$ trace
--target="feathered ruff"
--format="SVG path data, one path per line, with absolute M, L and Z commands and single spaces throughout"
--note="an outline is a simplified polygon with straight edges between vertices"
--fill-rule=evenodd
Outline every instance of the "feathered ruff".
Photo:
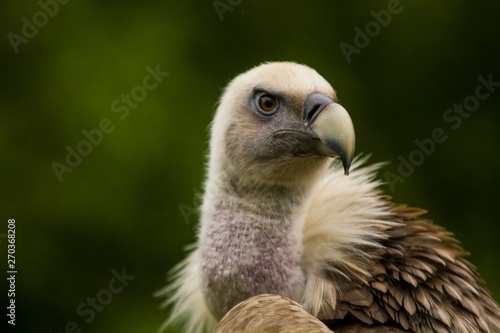
M 349 177 L 344 176 L 342 166 L 339 161 L 335 159 L 328 174 L 319 182 L 313 193 L 311 201 L 307 211 L 303 232 L 303 244 L 304 248 L 303 261 L 307 279 L 306 288 L 302 302 L 305 309 L 321 319 L 333 318 L 334 312 L 336 308 L 338 292 L 343 290 L 345 286 L 342 281 L 356 280 L 362 282 L 366 280 L 370 275 L 368 271 L 367 262 L 372 259 L 366 251 L 367 248 L 382 248 L 381 241 L 386 237 L 384 231 L 399 224 L 388 220 L 390 213 L 382 197 L 376 189 L 382 183 L 375 179 L 376 172 L 384 163 L 362 167 L 370 156 L 355 158 Z

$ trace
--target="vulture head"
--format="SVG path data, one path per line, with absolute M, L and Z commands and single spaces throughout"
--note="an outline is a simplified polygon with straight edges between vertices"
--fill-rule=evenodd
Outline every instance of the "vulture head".
M 210 161 L 211 171 L 228 173 L 248 181 L 289 182 L 309 179 L 315 170 L 325 165 L 328 157 L 340 156 L 347 175 L 354 153 L 355 136 L 352 122 L 346 110 L 339 104 L 334 90 L 327 81 L 314 70 L 306 66 L 287 62 L 264 64 L 236 77 L 227 87 L 221 99 L 212 127 L 211 156 Z

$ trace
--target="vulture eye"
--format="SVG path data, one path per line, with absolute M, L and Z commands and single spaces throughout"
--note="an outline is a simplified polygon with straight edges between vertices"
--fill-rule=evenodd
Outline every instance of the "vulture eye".
M 269 94 L 263 94 L 258 96 L 257 104 L 257 108 L 260 113 L 267 116 L 274 114 L 277 110 L 279 105 L 279 102 L 277 98 Z

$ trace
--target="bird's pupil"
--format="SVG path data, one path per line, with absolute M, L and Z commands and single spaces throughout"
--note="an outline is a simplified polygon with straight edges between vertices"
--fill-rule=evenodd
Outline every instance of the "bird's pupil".
M 278 105 L 278 101 L 274 96 L 266 94 L 259 96 L 257 103 L 258 101 L 258 107 L 261 113 L 265 115 L 270 115 L 276 110 Z

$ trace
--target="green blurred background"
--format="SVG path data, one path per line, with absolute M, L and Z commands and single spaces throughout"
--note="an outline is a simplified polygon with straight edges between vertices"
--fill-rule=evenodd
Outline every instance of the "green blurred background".
M 289 60 L 309 64 L 336 87 L 341 102 L 351 114 L 357 131 L 357 152 L 372 152 L 371 162 L 391 161 L 383 170 L 397 174 L 400 155 L 406 158 L 417 148 L 413 140 L 429 138 L 434 128 L 443 128 L 448 138 L 403 182 L 384 190 L 397 201 L 428 209 L 427 217 L 453 231 L 472 255 L 468 258 L 477 266 L 496 299 L 500 301 L 500 227 L 498 219 L 500 116 L 500 88 L 492 94 L 455 130 L 442 119 L 445 111 L 474 93 L 480 75 L 500 82 L 499 2 L 433 1 L 401 1 L 389 24 L 372 33 L 369 44 L 350 56 L 349 64 L 339 45 L 343 42 L 354 46 L 355 26 L 362 30 L 374 18 L 370 11 L 386 10 L 389 1 L 353 2 L 293 1 L 219 1 L 219 14 L 211 1 L 74 1 L 59 5 L 58 12 L 44 22 L 41 4 L 34 0 L 1 2 L 1 44 L 0 119 L 1 173 L 0 194 L 1 220 L 0 237 L 5 237 L 8 217 L 17 219 L 17 332 L 63 332 L 67 322 L 74 321 L 83 332 L 155 332 L 167 315 L 151 295 L 165 284 L 165 273 L 184 256 L 183 247 L 193 241 L 198 217 L 195 211 L 203 179 L 209 124 L 222 88 L 236 75 L 264 61 Z M 52 162 L 65 163 L 67 145 L 75 149 L 85 137 L 81 131 L 97 129 L 102 118 L 109 118 L 115 128 L 70 172 L 63 173 L 61 183 L 53 170 Z M 136 277 L 88 323 L 76 311 L 77 306 L 108 286 L 113 270 L 122 271 Z M 142 83 L 148 67 L 157 67 L 170 74 L 123 119 L 111 109 L 112 102 Z M 19 44 L 17 54 L 8 36 L 10 32 L 22 37 L 23 17 L 33 23 L 33 15 L 40 26 L 36 35 Z M 0 238 L 1 253 L 7 253 L 6 238 Z M 0 294 L 5 295 L 7 288 L 4 278 Z

